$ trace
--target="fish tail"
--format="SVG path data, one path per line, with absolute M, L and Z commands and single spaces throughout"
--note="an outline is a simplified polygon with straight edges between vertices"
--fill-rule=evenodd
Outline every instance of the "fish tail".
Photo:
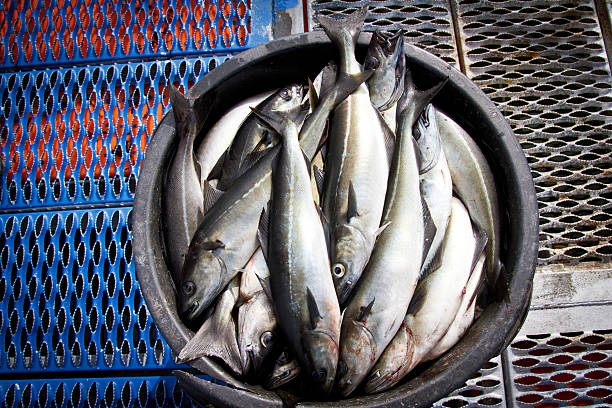
M 341 18 L 319 14 L 315 15 L 317 20 L 335 46 L 341 53 L 340 57 L 341 65 L 340 63 L 341 72 L 349 72 L 349 66 L 358 66 L 355 57 L 355 50 L 358 38 L 366 18 L 368 6 L 366 5 L 346 17 Z
M 212 316 L 204 322 L 204 323 L 193 338 L 189 340 L 180 352 L 176 360 L 179 364 L 188 362 L 204 356 L 221 358 L 236 374 L 242 375 L 242 367 L 239 348 L 236 339 L 234 324 L 232 319 L 226 322 L 219 322 Z
M 397 104 L 397 119 L 398 123 L 402 120 L 408 120 L 407 124 L 411 127 L 415 124 L 418 118 L 432 100 L 441 90 L 448 80 L 448 76 L 438 79 L 435 84 L 426 89 L 418 89 L 413 79 L 410 67 L 405 67 L 404 92 Z
M 209 113 L 209 109 L 201 109 L 202 105 L 206 105 L 206 101 L 201 98 L 197 99 L 183 94 L 173 85 L 169 85 L 168 91 L 171 104 L 174 115 L 176 128 L 181 137 L 190 137 L 195 138 L 198 131 L 202 126 Z

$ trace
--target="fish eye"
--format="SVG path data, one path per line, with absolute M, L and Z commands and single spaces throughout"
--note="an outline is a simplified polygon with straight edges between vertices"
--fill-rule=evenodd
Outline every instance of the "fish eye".
M 375 56 L 371 56 L 371 55 L 367 57 L 365 62 L 364 65 L 364 69 L 366 70 L 375 69 L 379 66 L 379 62 L 377 58 Z
M 317 381 L 323 381 L 326 377 L 326 370 L 322 368 L 319 369 L 314 371 L 313 371 L 312 375 L 316 382 Z
M 332 268 L 332 272 L 334 276 L 338 278 L 342 278 L 345 275 L 346 269 L 344 265 L 340 263 L 336 263 Z
M 280 92 L 279 96 L 283 99 L 287 101 L 289 101 L 291 98 L 291 92 L 289 89 L 285 88 L 283 88 Z
M 194 294 L 196 290 L 196 286 L 193 282 L 189 281 L 188 281 L 184 283 L 182 288 L 185 295 L 190 296 Z
M 274 335 L 272 332 L 268 331 L 263 333 L 260 337 L 260 341 L 263 347 L 267 348 L 271 347 L 274 343 Z

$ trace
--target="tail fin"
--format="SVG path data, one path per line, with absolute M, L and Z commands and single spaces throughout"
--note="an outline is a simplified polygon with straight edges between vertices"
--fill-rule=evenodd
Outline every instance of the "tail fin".
M 366 5 L 354 12 L 350 15 L 342 18 L 317 14 L 316 18 L 330 39 L 339 51 L 341 64 L 340 63 L 341 72 L 348 72 L 348 65 L 358 64 L 355 59 L 355 52 L 356 44 L 367 14 L 368 6 Z
M 217 357 L 223 360 L 236 374 L 241 375 L 242 371 L 240 357 L 240 353 L 236 338 L 235 327 L 235 323 L 231 312 L 235 304 L 238 297 L 238 279 L 234 279 L 228 284 L 228 288 L 222 293 L 221 297 L 217 302 L 214 313 L 206 320 L 192 339 L 190 339 L 180 352 L 177 358 L 177 363 L 184 363 L 204 356 Z
M 412 77 L 412 72 L 409 66 L 405 68 L 404 90 L 403 94 L 397 103 L 397 123 L 404 123 L 412 129 L 418 118 L 426 107 L 448 81 L 448 75 L 429 88 L 424 90 L 417 89 Z
M 168 91 L 175 120 L 175 124 L 177 131 L 181 137 L 187 136 L 196 138 L 195 137 L 202 126 L 208 114 L 208 110 L 202 107 L 206 104 L 205 100 L 192 98 L 183 94 L 173 85 L 168 85 Z

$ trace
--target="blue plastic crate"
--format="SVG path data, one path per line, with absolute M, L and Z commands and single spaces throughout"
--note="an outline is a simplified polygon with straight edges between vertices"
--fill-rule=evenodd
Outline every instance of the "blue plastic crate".
M 54 66 L 95 61 L 115 61 L 124 59 L 163 58 L 209 53 L 225 53 L 243 50 L 270 40 L 271 36 L 270 23 L 272 19 L 271 1 L 235 0 L 218 0 L 190 1 L 172 0 L 161 2 L 150 0 L 81 0 L 57 2 L 8 0 L 0 3 L 0 67 L 6 68 L 39 65 Z
M 185 91 L 212 69 L 230 57 L 220 56 L 163 61 L 117 64 L 0 74 L 0 130 L 1 158 L 6 169 L 1 177 L 0 209 L 19 209 L 46 206 L 62 206 L 78 204 L 124 203 L 133 201 L 138 173 L 147 143 L 159 121 L 171 107 L 166 87 L 171 82 Z
M 1 405 L 6 408 L 21 407 L 25 408 L 38 407 L 42 408 L 49 407 L 61 408 L 70 407 L 198 407 L 177 384 L 176 379 L 172 376 L 132 377 L 120 377 L 113 378 L 89 378 L 36 380 L 0 381 L 0 400 L 5 402 Z
M 133 262 L 130 221 L 130 207 L 118 208 L 0 215 L 0 324 L 3 347 L 0 354 L 0 371 L 7 373 L 26 373 L 145 369 L 170 369 L 177 368 L 169 348 L 158 332 L 147 310 L 137 282 Z

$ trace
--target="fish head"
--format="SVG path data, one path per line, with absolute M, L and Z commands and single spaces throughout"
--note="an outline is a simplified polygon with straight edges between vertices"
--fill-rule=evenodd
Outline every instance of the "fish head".
M 238 337 L 239 341 L 240 357 L 244 373 L 251 372 L 257 374 L 268 356 L 277 349 L 278 339 L 278 334 L 276 330 L 277 325 L 272 310 L 258 305 L 262 297 L 266 297 L 265 293 L 259 292 L 252 300 L 242 305 L 239 310 L 238 315 Z
M 352 393 L 367 375 L 377 359 L 377 349 L 375 340 L 367 326 L 361 322 L 350 319 L 347 324 L 343 324 L 343 329 L 341 337 L 343 341 L 340 358 L 337 371 L 338 381 L 337 386 L 341 394 L 346 397 Z
M 187 257 L 183 268 L 179 290 L 179 313 L 184 320 L 191 321 L 198 317 L 208 306 L 221 290 L 224 284 L 223 277 L 225 274 L 225 264 L 218 254 L 218 249 L 198 251 L 196 255 L 190 247 L 190 252 Z
M 403 90 L 404 52 L 404 43 L 402 30 L 396 33 L 377 31 L 376 30 L 372 36 L 364 63 L 364 69 L 374 69 L 374 73 L 367 82 L 368 88 L 370 92 L 370 98 L 375 107 L 381 110 L 385 110 L 397 102 Z
M 400 381 L 420 361 L 415 354 L 416 346 L 414 337 L 407 325 L 402 324 L 393 340 L 387 347 L 382 355 L 375 365 L 366 379 L 364 388 L 367 393 L 372 393 L 381 392 L 392 387 Z
M 432 169 L 438 161 L 442 148 L 440 136 L 436 118 L 436 111 L 432 104 L 428 104 L 424 111 L 419 117 L 413 129 L 413 135 L 419 148 L 420 158 L 420 173 L 422 174 Z
M 275 389 L 285 384 L 298 376 L 300 372 L 300 366 L 296 359 L 291 358 L 287 351 L 283 351 L 276 361 L 271 372 L 264 382 L 264 386 L 269 389 Z
M 283 112 L 292 112 L 297 108 L 301 107 L 305 94 L 305 89 L 304 85 L 295 83 L 297 84 L 290 84 L 281 88 L 274 94 L 270 108 L 272 111 Z
M 336 372 L 336 368 L 338 357 L 338 341 L 337 337 L 327 330 L 318 328 L 304 331 L 302 340 L 306 358 L 312 379 L 324 392 L 329 393 L 333 385 Z
M 370 252 L 367 248 L 372 248 L 368 241 L 369 241 L 359 228 L 350 224 L 345 224 L 337 227 L 334 231 L 335 242 L 332 247 L 332 257 L 331 272 L 338 299 L 341 305 L 345 303 L 362 273 L 370 256 Z

